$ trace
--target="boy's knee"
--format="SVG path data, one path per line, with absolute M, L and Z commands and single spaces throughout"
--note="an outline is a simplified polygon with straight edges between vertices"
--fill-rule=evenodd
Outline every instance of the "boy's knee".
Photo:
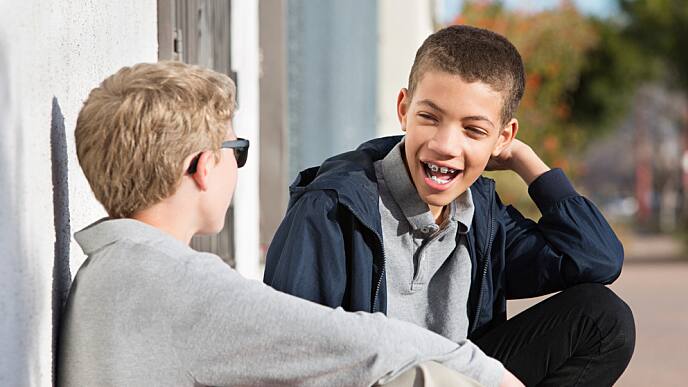
M 601 284 L 587 283 L 589 284 L 580 284 L 567 289 L 565 292 L 569 293 L 583 305 L 587 307 L 590 311 L 595 311 L 591 314 L 603 315 L 604 319 L 611 319 L 615 321 L 619 321 L 621 325 L 634 325 L 633 316 L 631 309 L 617 294 L 607 287 Z
M 629 306 L 617 295 L 610 289 L 600 284 L 580 284 L 566 290 L 583 308 L 586 315 L 593 319 L 600 333 L 604 347 L 617 353 L 623 358 L 629 360 L 634 350 L 635 344 L 635 324 L 633 314 Z

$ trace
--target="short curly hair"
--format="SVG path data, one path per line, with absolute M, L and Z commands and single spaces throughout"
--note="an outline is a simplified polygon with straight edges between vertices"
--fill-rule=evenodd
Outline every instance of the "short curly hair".
M 79 163 L 97 199 L 112 218 L 125 218 L 170 196 L 176 191 L 184 172 L 184 161 L 189 155 L 211 149 L 219 158 L 219 150 L 236 107 L 236 86 L 229 77 L 211 70 L 178 62 L 166 61 L 158 63 L 144 63 L 122 68 L 91 91 L 78 116 L 75 132 L 75 139 Z
M 441 71 L 461 76 L 466 82 L 480 81 L 488 85 L 496 91 L 501 92 L 504 96 L 501 118 L 503 126 L 513 117 L 524 92 L 525 84 L 525 73 L 522 59 L 516 48 L 504 37 L 494 32 L 466 25 L 455 25 L 440 30 L 429 36 L 417 51 L 409 77 L 408 86 L 409 95 L 412 96 L 414 91 L 424 74 L 431 71 Z

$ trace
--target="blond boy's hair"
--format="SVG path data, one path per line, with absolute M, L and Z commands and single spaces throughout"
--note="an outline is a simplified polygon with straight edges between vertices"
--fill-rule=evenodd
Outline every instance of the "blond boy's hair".
M 217 158 L 236 106 L 236 87 L 230 78 L 214 71 L 178 62 L 145 63 L 123 68 L 104 80 L 99 86 L 91 91 L 78 116 L 75 133 L 78 161 L 96 197 L 112 218 L 130 217 L 135 213 L 168 197 L 175 192 L 185 171 L 184 160 L 190 155 L 206 150 L 213 150 Z

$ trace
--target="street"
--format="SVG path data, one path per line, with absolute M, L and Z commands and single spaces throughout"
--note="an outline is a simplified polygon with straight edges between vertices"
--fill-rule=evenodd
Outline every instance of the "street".
M 616 385 L 620 387 L 671 386 L 685 386 L 686 357 L 688 353 L 688 277 L 688 258 L 680 255 L 680 248 L 677 243 L 666 237 L 645 237 L 639 236 L 626 243 L 626 259 L 623 271 L 618 280 L 610 286 L 617 294 L 629 304 L 634 314 L 636 325 L 636 347 L 631 363 Z M 509 303 L 509 316 L 514 315 L 541 299 L 511 301 Z

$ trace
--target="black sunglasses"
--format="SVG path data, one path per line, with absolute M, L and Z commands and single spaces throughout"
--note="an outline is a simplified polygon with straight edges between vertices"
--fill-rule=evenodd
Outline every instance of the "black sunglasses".
M 236 139 L 238 140 L 224 141 L 220 148 L 232 149 L 237 163 L 237 167 L 240 168 L 244 166 L 247 160 L 249 145 L 249 140 L 241 138 Z M 201 154 L 199 153 L 191 162 L 187 171 L 188 174 L 192 174 L 196 172 L 197 164 Z

